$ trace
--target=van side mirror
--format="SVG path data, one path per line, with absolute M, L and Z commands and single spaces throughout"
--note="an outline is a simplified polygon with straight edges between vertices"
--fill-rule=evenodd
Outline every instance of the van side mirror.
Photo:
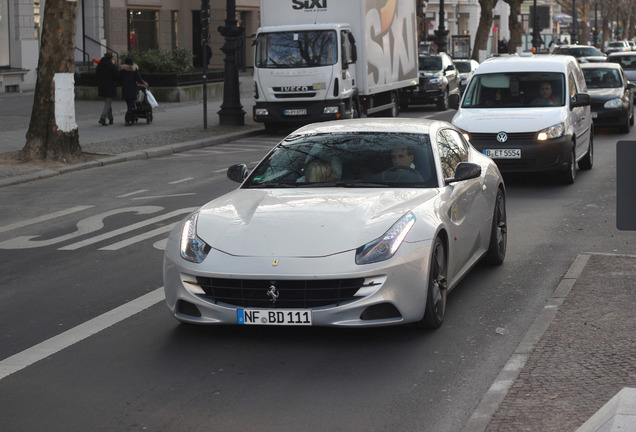
M 587 93 L 576 93 L 574 97 L 570 99 L 570 107 L 572 108 L 591 105 L 591 99 L 589 94 Z

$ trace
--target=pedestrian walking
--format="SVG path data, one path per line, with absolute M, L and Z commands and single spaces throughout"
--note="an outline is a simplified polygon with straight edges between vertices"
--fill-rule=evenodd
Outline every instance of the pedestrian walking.
M 112 125 L 114 121 L 112 113 L 112 99 L 116 97 L 117 92 L 118 74 L 118 69 L 113 60 L 113 54 L 110 52 L 106 52 L 99 62 L 96 68 L 96 76 L 98 87 L 98 96 L 104 98 L 104 106 L 99 121 L 102 126 Z
M 127 103 L 127 111 L 125 115 L 125 123 L 127 127 L 133 124 L 133 111 L 135 107 L 135 101 L 138 95 L 137 83 L 143 86 L 147 86 L 146 82 L 142 79 L 138 66 L 134 63 L 132 58 L 127 57 L 120 70 L 120 77 L 119 77 L 122 89 L 122 99 Z

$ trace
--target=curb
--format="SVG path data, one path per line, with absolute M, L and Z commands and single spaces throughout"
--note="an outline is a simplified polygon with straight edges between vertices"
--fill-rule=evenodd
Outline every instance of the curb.
M 152 148 L 145 150 L 139 150 L 120 154 L 89 162 L 81 163 L 64 167 L 54 170 L 49 169 L 21 175 L 0 179 L 0 187 L 9 186 L 54 177 L 60 175 L 92 168 L 101 167 L 128 161 L 148 159 L 156 157 L 166 156 L 172 154 L 220 144 L 253 136 L 263 135 L 265 131 L 261 129 L 256 129 L 248 131 L 232 133 L 213 138 L 205 138 L 157 147 Z
M 495 380 L 481 399 L 478 405 L 463 428 L 461 432 L 484 432 L 501 404 L 524 367 L 530 355 L 547 330 L 561 305 L 569 293 L 591 257 L 593 253 L 581 253 L 576 258 L 558 285 L 516 349 Z

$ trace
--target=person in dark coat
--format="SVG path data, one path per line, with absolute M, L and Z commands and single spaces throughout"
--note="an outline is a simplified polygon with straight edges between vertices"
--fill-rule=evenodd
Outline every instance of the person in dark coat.
M 119 75 L 122 91 L 122 99 L 126 101 L 127 107 L 127 111 L 125 115 L 125 120 L 127 127 L 133 123 L 133 117 L 134 103 L 137 97 L 138 92 L 137 83 L 146 86 L 146 82 L 142 78 L 138 66 L 133 62 L 132 58 L 127 57 L 120 69 L 120 77 Z
M 105 126 L 109 124 L 113 124 L 112 105 L 112 99 L 116 97 L 117 93 L 118 69 L 113 60 L 113 54 L 110 52 L 106 52 L 99 62 L 96 68 L 96 77 L 98 85 L 98 96 L 104 98 L 105 102 L 99 121 L 101 125 Z

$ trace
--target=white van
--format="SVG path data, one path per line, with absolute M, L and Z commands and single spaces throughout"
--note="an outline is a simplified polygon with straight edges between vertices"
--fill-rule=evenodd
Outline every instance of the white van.
M 452 121 L 454 125 L 461 129 L 472 145 L 494 160 L 502 172 L 556 172 L 560 181 L 569 184 L 574 182 L 577 165 L 582 169 L 591 169 L 593 164 L 593 126 L 590 108 L 590 99 L 583 74 L 575 58 L 571 56 L 555 55 L 513 56 L 492 57 L 480 64 L 474 73 L 461 101 L 460 106 Z

